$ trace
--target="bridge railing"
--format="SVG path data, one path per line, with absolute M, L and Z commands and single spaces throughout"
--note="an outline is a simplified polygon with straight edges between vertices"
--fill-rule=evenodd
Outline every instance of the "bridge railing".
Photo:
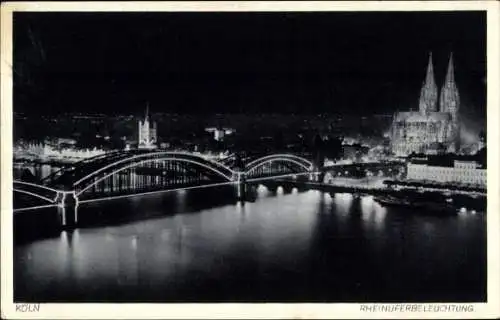
M 58 194 L 63 191 L 52 188 L 32 183 L 20 181 L 13 181 L 13 191 L 16 192 L 34 197 L 45 201 L 49 203 L 55 203 L 57 199 Z

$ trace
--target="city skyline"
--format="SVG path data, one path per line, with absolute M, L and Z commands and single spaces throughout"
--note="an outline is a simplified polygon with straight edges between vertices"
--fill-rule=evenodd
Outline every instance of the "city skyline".
M 149 103 L 152 112 L 171 113 L 330 113 L 361 114 L 390 113 L 402 110 L 417 109 L 419 90 L 424 79 L 429 51 L 433 53 L 435 77 L 439 88 L 443 83 L 449 56 L 453 51 L 457 83 L 462 96 L 462 111 L 482 122 L 485 117 L 485 12 L 425 12 L 361 13 L 337 12 L 329 13 L 94 13 L 16 13 L 14 17 L 14 111 L 32 114 L 69 112 L 138 113 Z

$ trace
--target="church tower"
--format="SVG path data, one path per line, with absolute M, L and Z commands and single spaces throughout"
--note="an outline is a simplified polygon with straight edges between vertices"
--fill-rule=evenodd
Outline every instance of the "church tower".
M 142 149 L 143 148 L 151 149 L 156 147 L 157 136 L 156 123 L 150 122 L 149 115 L 149 105 L 147 105 L 145 115 L 144 121 L 139 120 L 138 125 L 138 147 Z
M 426 76 L 425 80 L 421 89 L 419 103 L 419 109 L 420 113 L 428 116 L 429 112 L 433 112 L 437 111 L 437 105 L 438 95 L 437 86 L 434 77 L 432 58 L 432 53 L 429 54 L 429 59 L 428 63 Z
M 440 112 L 447 112 L 451 113 L 453 119 L 455 122 L 458 118 L 460 100 L 457 86 L 456 85 L 454 75 L 453 54 L 451 52 L 446 77 L 441 91 L 440 100 Z

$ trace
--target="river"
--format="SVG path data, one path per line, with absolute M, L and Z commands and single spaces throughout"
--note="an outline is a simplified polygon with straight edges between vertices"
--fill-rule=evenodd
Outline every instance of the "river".
M 79 228 L 73 231 L 60 231 L 53 227 L 57 209 L 50 208 L 15 213 L 14 276 L 14 297 L 17 302 L 265 302 L 440 301 L 486 301 L 486 215 L 482 213 L 461 213 L 455 216 L 437 217 L 399 209 L 382 207 L 370 196 L 357 197 L 347 193 L 331 194 L 313 190 L 271 190 L 263 185 L 257 185 L 250 190 L 252 201 L 243 203 L 236 201 L 233 186 L 155 194 L 82 204 L 78 208 Z

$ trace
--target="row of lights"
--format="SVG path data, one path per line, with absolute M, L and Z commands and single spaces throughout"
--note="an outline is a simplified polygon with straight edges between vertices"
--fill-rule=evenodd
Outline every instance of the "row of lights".
M 469 210 L 465 207 L 461 207 L 459 211 L 461 213 L 467 213 Z M 447 197 L 446 202 L 452 203 L 453 201 L 453 199 L 452 198 L 448 198 Z M 473 209 L 469 211 L 473 214 L 476 214 L 476 210 Z
M 458 211 L 461 213 L 467 213 L 468 211 L 469 210 L 465 207 L 463 207 Z M 476 210 L 471 210 L 469 211 L 473 214 L 476 214 Z

